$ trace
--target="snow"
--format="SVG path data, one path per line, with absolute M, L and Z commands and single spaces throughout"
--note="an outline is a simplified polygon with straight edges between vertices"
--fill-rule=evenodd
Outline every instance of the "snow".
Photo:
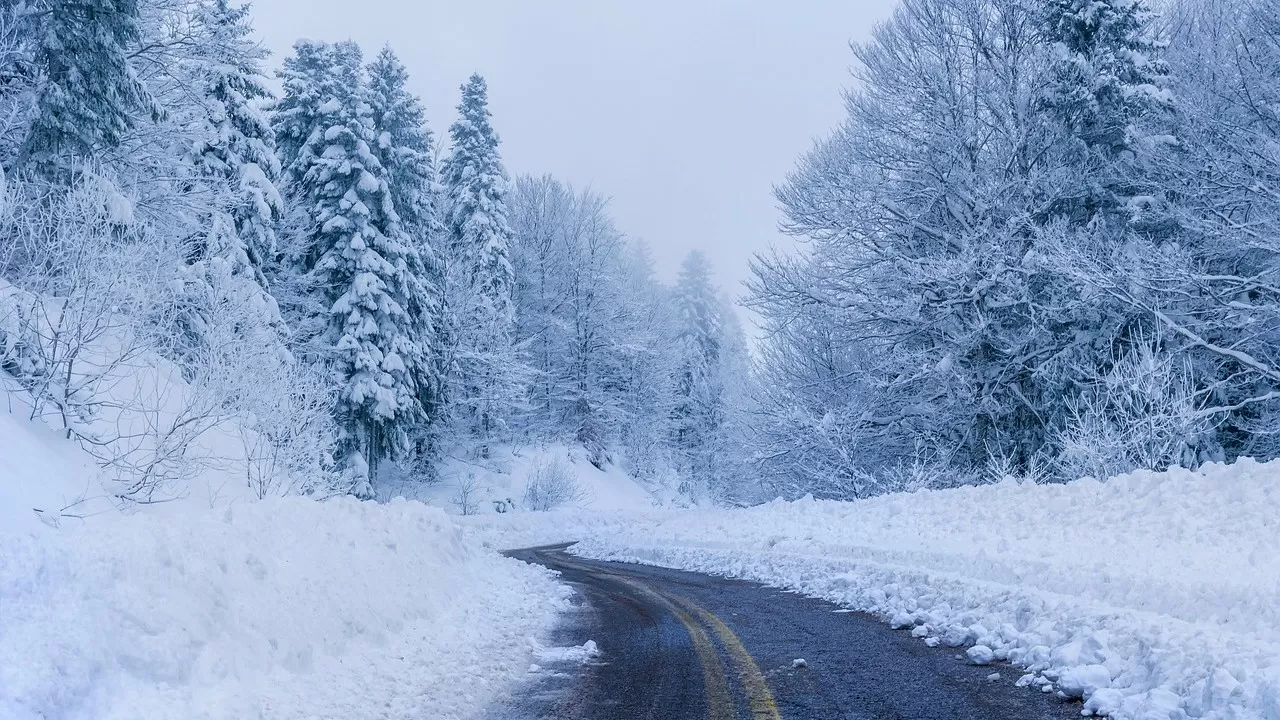
M 283 719 L 288 718 L 479 717 L 485 705 L 522 679 L 532 657 L 529 639 L 545 633 L 566 604 L 567 590 L 546 570 L 498 556 L 465 539 L 442 511 L 404 500 L 382 505 L 340 498 L 325 502 L 294 498 L 245 503 L 215 511 L 184 508 L 181 512 L 114 517 L 77 528 L 10 535 L 0 545 L 0 689 L 0 716 L 7 719 L 66 718 Z
M 453 499 L 461 482 L 473 480 L 477 487 L 478 503 L 477 512 L 481 515 L 498 514 L 499 503 L 508 517 L 549 514 L 522 512 L 521 504 L 526 485 L 534 468 L 541 464 L 558 463 L 567 469 L 580 491 L 580 498 L 552 512 L 564 522 L 546 522 L 535 517 L 511 521 L 512 525 L 560 525 L 564 530 L 548 538 L 548 542 L 574 541 L 583 538 L 578 518 L 589 528 L 599 523 L 601 514 L 622 520 L 628 512 L 647 512 L 666 502 L 660 490 L 647 488 L 628 475 L 620 463 L 611 463 L 600 469 L 591 464 L 583 448 L 560 444 L 549 444 L 540 446 L 508 447 L 493 450 L 491 458 L 483 462 L 469 461 L 456 458 L 441 464 L 439 482 L 426 486 L 406 479 L 389 478 L 380 491 L 385 498 L 404 495 L 453 512 L 460 511 Z M 504 522 L 509 518 L 491 518 L 495 522 Z
M 568 591 L 549 571 L 499 556 L 441 509 L 399 499 L 382 505 L 340 497 L 322 501 L 299 497 L 258 500 L 246 489 L 237 429 L 214 427 L 197 440 L 192 454 L 206 459 L 168 501 L 122 513 L 106 492 L 110 484 L 87 452 L 39 419 L 32 421 L 25 393 L 10 387 L 0 423 L 0 719 L 129 720 L 140 717 L 181 720 L 423 717 L 473 719 L 524 680 L 538 639 L 546 635 L 567 603 Z M 112 385 L 116 392 L 174 398 L 186 391 L 171 367 L 159 362 Z
M 990 665 L 995 659 L 995 655 L 992 649 L 984 645 L 974 645 L 968 649 L 966 654 L 970 663 L 977 665 Z
M 5 398 L 9 406 L 0 412 L 0 538 L 6 529 L 11 532 L 38 530 L 45 523 L 56 523 L 64 516 L 91 514 L 102 510 L 103 500 L 95 493 L 94 471 L 88 455 L 42 422 L 26 419 L 31 410 L 20 394 L 11 393 Z
M 552 663 L 568 663 L 585 664 L 592 661 L 601 656 L 601 652 L 594 640 L 589 640 L 581 646 L 567 647 L 542 647 L 535 640 L 532 644 L 534 656 L 541 662 Z
M 707 510 L 650 514 L 641 521 L 603 524 L 572 551 L 593 558 L 641 562 L 739 577 L 795 590 L 875 614 L 932 645 L 965 646 L 974 662 L 1006 661 L 1030 671 L 1019 683 L 1086 699 L 1085 710 L 1118 718 L 1280 719 L 1280 530 L 1280 461 L 1264 464 L 1242 459 L 1233 465 L 1208 465 L 1197 471 L 1137 472 L 1102 482 L 1091 479 L 1045 485 L 1009 480 L 993 485 L 891 495 L 856 502 L 780 501 L 745 510 Z

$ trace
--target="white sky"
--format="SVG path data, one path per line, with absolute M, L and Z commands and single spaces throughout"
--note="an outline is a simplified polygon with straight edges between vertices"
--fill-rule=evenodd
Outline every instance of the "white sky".
M 849 84 L 850 40 L 861 40 L 890 10 L 895 0 L 450 0 L 255 0 L 255 27 L 274 54 L 273 69 L 297 38 L 359 41 L 369 57 L 388 42 L 409 68 L 413 89 L 423 98 L 432 130 L 441 138 L 454 118 L 459 86 L 473 70 L 485 75 L 505 163 L 511 173 L 550 173 L 577 186 L 589 186 L 612 199 L 612 212 L 621 231 L 650 243 L 663 278 L 670 279 L 689 248 L 703 248 L 715 264 L 721 285 L 736 296 L 753 253 L 794 241 L 776 231 L 779 215 L 771 192 L 815 138 L 826 134 L 843 116 L 841 90 Z

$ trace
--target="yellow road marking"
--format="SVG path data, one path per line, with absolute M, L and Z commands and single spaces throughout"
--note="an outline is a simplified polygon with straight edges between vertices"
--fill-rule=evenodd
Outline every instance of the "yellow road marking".
M 569 565 L 588 573 L 607 575 L 656 600 L 670 609 L 687 630 L 703 671 L 707 699 L 709 720 L 733 720 L 735 713 L 726 678 L 724 666 L 714 645 L 702 626 L 704 624 L 716 634 L 739 674 L 749 702 L 753 720 L 783 720 L 763 674 L 737 636 L 720 618 L 696 604 L 682 597 L 664 592 L 617 572 L 561 560 L 562 564 Z
M 650 596 L 670 610 L 684 626 L 689 635 L 703 672 L 709 720 L 733 720 L 735 714 L 723 663 L 710 638 L 701 625 L 687 612 L 665 595 L 646 585 L 619 574 L 609 572 L 610 576 L 636 590 Z
M 701 618 L 715 633 L 739 672 L 748 697 L 753 720 L 781 720 L 781 716 L 766 680 L 754 660 L 733 631 L 717 616 L 695 604 L 677 596 L 668 596 L 673 603 L 681 605 Z

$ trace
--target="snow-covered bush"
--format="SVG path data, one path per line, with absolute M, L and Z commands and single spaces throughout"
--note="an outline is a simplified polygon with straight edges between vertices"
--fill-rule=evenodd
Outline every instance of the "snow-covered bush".
M 4 265 L 0 269 L 5 285 L 0 330 L 0 363 L 18 385 L 33 396 L 31 418 L 44 417 L 66 431 L 67 436 L 97 445 L 102 439 L 86 431 L 86 424 L 109 414 L 118 399 L 112 392 L 124 377 L 144 367 L 155 338 L 151 331 L 165 323 L 169 310 L 166 271 L 181 264 L 180 248 L 140 232 L 131 223 L 131 205 L 107 179 L 86 171 L 72 187 L 63 189 L 38 182 L 4 181 L 0 188 L 0 232 L 5 239 Z
M 540 459 L 534 462 L 530 466 L 522 501 L 524 509 L 534 511 L 549 511 L 565 505 L 580 503 L 586 498 L 572 471 L 563 460 L 558 457 Z
M 1205 440 L 1212 429 L 1211 417 L 1197 409 L 1195 388 L 1190 367 L 1158 349 L 1160 343 L 1137 338 L 1136 345 L 1118 358 L 1110 371 L 1092 382 L 1071 404 L 1068 424 L 1059 433 L 1061 452 L 1056 461 L 1063 477 L 1091 477 L 1103 479 L 1141 469 L 1163 470 L 1173 466 L 1194 468 L 1207 459 L 1222 459 L 1213 455 Z
M 467 516 L 474 515 L 479 511 L 480 503 L 479 493 L 480 489 L 479 483 L 474 473 L 469 473 L 457 479 L 454 487 L 454 491 L 449 501 L 461 515 Z

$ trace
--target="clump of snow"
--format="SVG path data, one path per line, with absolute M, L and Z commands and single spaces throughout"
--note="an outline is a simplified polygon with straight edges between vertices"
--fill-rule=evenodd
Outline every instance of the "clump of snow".
M 989 665 L 995 660 L 995 656 L 994 652 L 991 648 L 984 645 L 975 645 L 967 649 L 966 655 L 970 663 L 977 665 Z
M 631 526 L 619 522 L 572 549 L 593 558 L 642 562 L 745 578 L 791 589 L 879 615 L 931 645 L 970 646 L 973 660 L 1009 662 L 1030 672 L 1018 683 L 1085 699 L 1087 713 L 1122 718 L 1280 718 L 1280 534 L 1280 461 L 1262 464 L 1244 459 L 1232 465 L 1208 465 L 1196 471 L 1137 472 L 1102 482 L 1091 479 L 1049 486 L 1009 480 L 994 485 L 893 495 L 854 502 L 779 501 L 752 509 L 655 515 Z
M 0 534 L 0 717 L 15 720 L 58 718 L 203 720 L 421 717 L 478 718 L 486 704 L 523 678 L 532 656 L 526 639 L 546 632 L 567 603 L 567 591 L 549 571 L 497 556 L 464 537 L 442 511 L 404 500 L 381 506 L 341 497 L 325 502 L 294 498 L 249 502 L 215 510 L 186 507 L 176 511 L 100 518 L 83 526 Z
M 581 646 L 567 647 L 545 647 L 535 641 L 531 642 L 534 655 L 538 660 L 548 663 L 568 663 L 585 664 L 600 657 L 601 653 L 596 642 L 590 639 Z
M 1100 664 L 1093 665 L 1071 666 L 1061 673 L 1057 682 L 1058 690 L 1068 697 L 1073 698 L 1079 698 L 1091 696 L 1100 689 L 1109 687 L 1111 680 L 1111 674 L 1107 666 Z

